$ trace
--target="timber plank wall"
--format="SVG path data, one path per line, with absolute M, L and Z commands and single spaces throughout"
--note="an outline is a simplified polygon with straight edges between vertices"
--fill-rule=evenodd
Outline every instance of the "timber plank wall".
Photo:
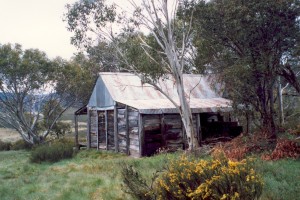
M 92 148 L 107 150 L 112 150 L 130 155 L 134 157 L 149 156 L 155 154 L 157 150 L 163 147 L 170 149 L 183 149 L 187 147 L 187 141 L 185 137 L 183 125 L 179 114 L 140 114 L 136 109 L 123 105 L 119 105 L 113 110 L 105 110 L 103 111 L 89 110 L 89 131 L 87 136 L 89 139 L 91 149 Z M 197 115 L 196 113 L 193 117 L 193 122 L 195 133 L 200 133 Z

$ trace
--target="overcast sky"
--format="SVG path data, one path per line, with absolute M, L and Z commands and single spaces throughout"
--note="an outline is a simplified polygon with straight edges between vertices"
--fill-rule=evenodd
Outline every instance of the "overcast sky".
M 33 48 L 37 48 L 47 54 L 49 58 L 53 58 L 57 56 L 68 59 L 77 51 L 75 47 L 70 44 L 70 38 L 72 34 L 66 30 L 66 22 L 62 22 L 63 15 L 66 11 L 65 5 L 69 3 L 72 4 L 78 0 L 0 0 L 0 44 L 12 43 L 13 44 L 18 43 L 22 45 L 24 49 Z M 126 0 L 108 0 L 106 1 L 116 3 L 128 12 L 131 12 L 130 5 Z M 133 0 L 136 2 L 140 2 L 140 0 Z
M 11 44 L 18 43 L 22 45 L 24 49 L 33 48 L 37 48 L 42 51 L 46 52 L 49 58 L 53 58 L 59 56 L 68 59 L 76 52 L 76 48 L 70 44 L 71 33 L 66 30 L 66 23 L 62 21 L 63 15 L 65 11 L 65 4 L 74 2 L 77 0 L 0 0 L 0 44 L 13 43 Z

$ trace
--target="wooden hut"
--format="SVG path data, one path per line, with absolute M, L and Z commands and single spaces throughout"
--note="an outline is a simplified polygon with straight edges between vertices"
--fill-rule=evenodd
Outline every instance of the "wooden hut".
M 161 93 L 149 84 L 144 84 L 139 77 L 129 73 L 100 73 L 87 106 L 88 123 L 87 140 L 87 147 L 122 152 L 137 157 L 146 156 L 154 154 L 159 148 L 163 147 L 175 149 L 178 148 L 185 149 L 187 144 L 181 119 L 175 106 Z M 212 77 L 206 76 L 185 74 L 183 79 L 185 90 L 193 115 L 194 128 L 200 141 L 205 138 L 209 137 L 213 134 L 232 134 L 229 132 L 234 132 L 237 122 L 231 122 L 229 112 L 232 108 L 228 99 L 221 98 L 217 91 L 211 87 Z M 176 89 L 172 79 L 165 78 L 158 83 L 163 90 L 174 100 L 178 101 Z

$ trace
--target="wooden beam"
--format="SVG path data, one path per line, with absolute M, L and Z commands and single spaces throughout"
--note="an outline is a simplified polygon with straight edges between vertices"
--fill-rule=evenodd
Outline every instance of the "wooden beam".
M 106 142 L 105 140 L 106 144 L 106 150 L 108 150 L 108 112 L 109 111 L 105 110 L 105 138 Z
M 196 121 L 197 127 L 197 135 L 199 144 L 201 147 L 202 139 L 202 133 L 201 124 L 200 117 L 200 113 L 199 113 L 195 116 L 197 117 Z
M 87 141 L 87 149 L 90 149 L 91 147 L 91 138 L 90 134 L 91 124 L 91 118 L 89 109 L 87 109 L 88 120 L 87 133 L 87 137 L 86 135 Z
M 78 151 L 79 150 L 78 135 L 78 116 L 76 115 L 74 115 L 75 130 L 75 139 L 74 137 L 75 141 L 74 140 L 75 143 L 75 147 Z
M 114 108 L 114 138 L 115 148 L 115 152 L 118 152 L 119 151 L 118 146 L 118 120 L 117 115 L 118 117 L 118 112 L 117 105 L 115 105 Z
M 163 141 L 161 142 L 163 142 L 163 146 L 167 146 L 166 140 L 165 125 L 164 114 L 161 114 L 160 117 L 161 132 Z
M 139 146 L 140 156 L 141 158 L 144 154 L 144 136 L 143 123 L 143 119 L 142 114 L 139 113 L 138 125 L 139 127 Z
M 126 104 L 125 109 L 125 117 L 124 115 L 126 124 L 125 130 L 126 132 L 126 154 L 129 155 L 129 147 L 130 143 L 129 138 L 129 129 L 128 114 L 128 107 Z
M 99 116 L 97 109 L 96 111 L 96 117 L 97 117 L 96 121 L 96 125 L 97 129 L 96 127 L 97 142 L 97 150 L 99 150 L 99 118 L 98 114 Z
M 183 123 L 182 120 L 181 116 L 179 115 L 181 122 L 182 135 L 183 141 L 183 149 L 186 149 L 186 144 L 188 143 L 186 134 L 185 133 L 185 128 Z

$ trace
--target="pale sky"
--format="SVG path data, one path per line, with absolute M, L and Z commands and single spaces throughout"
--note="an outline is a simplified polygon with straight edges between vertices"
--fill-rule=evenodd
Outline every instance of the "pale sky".
M 66 11 L 65 6 L 66 4 L 75 2 L 77 0 L 0 0 L 0 44 L 13 43 L 11 44 L 18 43 L 22 45 L 24 49 L 33 48 L 37 48 L 47 54 L 49 58 L 53 58 L 59 56 L 65 59 L 69 59 L 77 50 L 70 42 L 71 33 L 66 30 L 66 22 L 62 22 L 63 15 Z
M 67 23 L 62 21 L 63 15 L 66 11 L 65 5 L 74 3 L 79 0 L 0 0 L 0 44 L 5 44 L 9 43 L 13 44 L 18 43 L 22 45 L 23 49 L 36 48 L 46 53 L 49 58 L 54 58 L 59 56 L 65 59 L 70 59 L 77 50 L 74 46 L 70 44 L 70 40 L 72 33 L 66 30 Z M 106 1 L 116 3 L 128 12 L 131 12 L 130 5 L 126 0 L 108 0 Z M 133 0 L 136 2 L 140 2 L 140 0 Z

